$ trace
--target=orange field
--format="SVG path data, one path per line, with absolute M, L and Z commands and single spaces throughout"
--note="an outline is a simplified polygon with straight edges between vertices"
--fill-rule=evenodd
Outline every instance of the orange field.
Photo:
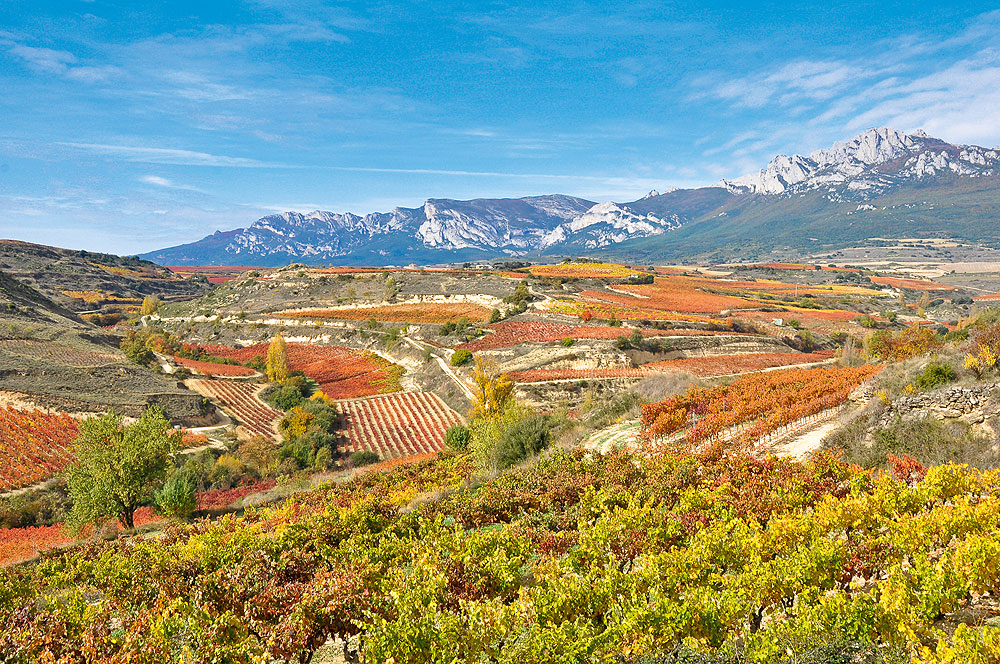
M 888 286 L 899 289 L 903 289 L 925 291 L 952 291 L 956 289 L 948 285 L 935 282 L 917 279 L 890 277 L 871 277 L 871 281 L 876 284 Z
M 335 399 L 351 398 L 398 391 L 402 369 L 374 353 L 338 346 L 323 346 L 291 343 L 287 345 L 289 369 L 299 370 L 319 384 L 321 390 L 328 396 Z M 266 356 L 268 344 L 258 344 L 235 349 L 224 346 L 213 345 L 201 347 L 207 352 L 218 357 L 230 358 L 244 363 Z
M 687 358 L 650 363 L 642 366 L 644 368 L 658 370 L 676 370 L 688 372 L 701 377 L 710 377 L 741 373 L 776 367 L 819 362 L 831 359 L 834 355 L 833 351 L 817 351 L 812 353 L 752 353 L 737 355 L 727 355 Z
M 309 318 L 351 320 L 361 321 L 374 319 L 380 322 L 441 324 L 464 317 L 473 322 L 485 322 L 489 320 L 491 310 L 477 304 L 465 303 L 442 303 L 429 302 L 419 303 L 390 304 L 372 307 L 279 312 L 275 315 L 288 318 Z
M 837 367 L 787 370 L 743 375 L 730 384 L 711 388 L 692 387 L 686 392 L 657 403 L 643 404 L 640 422 L 644 439 L 656 439 L 683 431 L 686 444 L 693 445 L 713 440 L 751 446 L 764 436 L 802 418 L 818 413 L 843 403 L 853 389 L 878 372 L 879 368 L 867 365 L 857 368 L 843 368 Z
M 644 285 L 619 285 L 615 289 L 629 294 L 615 292 L 585 291 L 580 294 L 584 297 L 629 306 L 675 313 L 717 313 L 724 310 L 743 308 L 749 306 L 747 301 L 741 298 L 727 295 L 720 295 L 702 290 L 713 280 L 680 276 L 656 277 L 654 284 Z
M 20 410 L 9 407 L 0 407 L 0 492 L 32 485 L 62 471 L 73 459 L 72 444 L 78 433 L 78 421 L 66 414 L 51 414 L 36 410 L 32 411 Z
M 576 278 L 605 278 L 620 279 L 639 274 L 644 271 L 637 270 L 620 264 L 593 262 L 583 263 L 564 263 L 549 265 L 536 265 L 524 270 L 537 277 Z
M 439 451 L 443 447 L 445 431 L 451 426 L 461 422 L 461 418 L 438 397 L 430 392 L 399 392 L 394 394 L 339 401 L 336 406 L 345 416 L 344 430 L 348 442 L 340 451 L 347 454 L 362 450 L 374 451 L 383 460 L 397 459 Z

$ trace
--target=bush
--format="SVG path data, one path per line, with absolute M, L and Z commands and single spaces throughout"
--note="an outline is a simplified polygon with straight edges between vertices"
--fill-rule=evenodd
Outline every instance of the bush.
M 956 376 L 954 369 L 950 366 L 945 364 L 929 364 L 924 370 L 922 374 L 916 378 L 915 383 L 917 387 L 924 390 L 933 388 L 953 381 Z
M 466 349 L 458 349 L 451 355 L 450 364 L 453 366 L 460 366 L 470 361 L 472 357 L 472 353 Z
M 380 461 L 378 454 L 369 450 L 361 450 L 363 451 L 354 452 L 350 458 L 351 462 L 354 467 L 361 467 L 373 464 Z
M 570 347 L 574 345 L 575 341 L 572 337 L 566 337 L 561 340 L 561 345 L 564 347 Z
M 517 421 L 503 431 L 493 453 L 494 466 L 498 470 L 506 469 L 533 455 L 537 454 L 550 445 L 552 422 L 548 416 L 540 415 L 533 415 Z
M 154 495 L 154 502 L 157 512 L 167 516 L 184 519 L 189 518 L 193 512 L 196 506 L 195 486 L 190 477 L 182 472 L 176 472 Z
M 446 431 L 445 438 L 446 445 L 452 449 L 459 451 L 465 451 L 468 446 L 470 433 L 467 426 L 460 424 L 455 424 Z

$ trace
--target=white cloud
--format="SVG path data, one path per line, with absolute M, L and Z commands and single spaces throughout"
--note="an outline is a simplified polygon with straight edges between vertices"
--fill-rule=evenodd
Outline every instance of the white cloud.
M 286 164 L 264 162 L 247 158 L 226 156 L 180 149 L 70 142 L 61 142 L 56 145 L 119 158 L 125 161 L 146 163 L 197 166 L 252 168 L 297 168 Z
M 119 72 L 118 68 L 111 66 L 101 66 L 79 65 L 77 57 L 69 51 L 38 47 L 33 47 L 21 44 L 15 44 L 7 51 L 12 55 L 20 59 L 33 69 L 39 72 L 62 76 L 79 82 L 93 83 L 106 80 Z

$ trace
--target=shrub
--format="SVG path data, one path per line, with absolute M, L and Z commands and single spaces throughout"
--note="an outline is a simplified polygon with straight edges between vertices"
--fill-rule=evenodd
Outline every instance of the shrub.
M 305 399 L 300 390 L 292 386 L 283 386 L 269 395 L 269 399 L 280 409 L 284 411 L 290 410 L 302 403 Z
M 242 462 L 234 456 L 227 454 L 223 454 L 216 461 L 212 469 L 212 480 L 214 485 L 220 488 L 228 489 L 238 483 L 242 476 L 244 468 Z
M 445 442 L 448 447 L 458 451 L 463 451 L 467 449 L 469 441 L 469 428 L 461 424 L 456 424 L 449 428 L 445 434 Z
M 450 364 L 453 366 L 460 366 L 471 360 L 472 354 L 468 349 L 458 349 L 451 355 Z
M 377 453 L 369 450 L 361 450 L 353 453 L 350 458 L 351 462 L 354 467 L 361 467 L 373 464 L 379 462 L 380 459 Z
M 575 341 L 572 337 L 566 337 L 561 340 L 561 345 L 564 347 L 570 347 L 574 345 Z
M 154 502 L 157 512 L 164 515 L 184 519 L 190 517 L 196 507 L 195 487 L 193 482 L 189 476 L 182 472 L 178 472 L 165 482 L 163 486 L 154 494 Z
M 547 415 L 533 415 L 517 421 L 503 431 L 493 453 L 494 466 L 498 470 L 506 469 L 533 455 L 537 454 L 550 445 L 552 423 Z
M 915 383 L 918 388 L 926 390 L 941 385 L 946 384 L 954 380 L 956 375 L 954 370 L 951 366 L 944 364 L 929 364 L 924 370 L 922 374 L 916 378 Z

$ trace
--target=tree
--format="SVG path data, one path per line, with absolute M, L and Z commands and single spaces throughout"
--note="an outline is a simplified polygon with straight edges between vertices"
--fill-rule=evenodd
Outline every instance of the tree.
M 384 284 L 384 298 L 386 302 L 391 302 L 395 301 L 399 291 L 398 285 L 395 279 L 391 275 L 386 277 Z
M 473 418 L 498 419 L 502 416 L 507 406 L 512 400 L 514 392 L 514 383 L 507 374 L 500 371 L 499 366 L 495 361 L 476 356 L 472 378 L 474 383 Z
M 110 517 L 116 517 L 124 528 L 134 528 L 134 511 L 150 498 L 153 492 L 164 478 L 173 452 L 180 447 L 181 433 L 173 431 L 162 410 L 155 406 L 148 408 L 134 424 L 126 425 L 122 417 L 112 411 L 100 417 L 84 420 L 80 425 L 80 433 L 75 443 L 76 462 L 67 469 L 67 483 L 74 504 L 66 522 L 76 530 L 89 523 L 97 524 Z
M 282 383 L 287 379 L 289 375 L 286 344 L 280 332 L 272 340 L 269 345 L 268 349 L 266 365 L 266 373 L 268 380 L 278 383 Z
M 146 316 L 156 314 L 161 303 L 160 299 L 154 295 L 149 295 L 144 298 L 141 307 L 141 315 Z

